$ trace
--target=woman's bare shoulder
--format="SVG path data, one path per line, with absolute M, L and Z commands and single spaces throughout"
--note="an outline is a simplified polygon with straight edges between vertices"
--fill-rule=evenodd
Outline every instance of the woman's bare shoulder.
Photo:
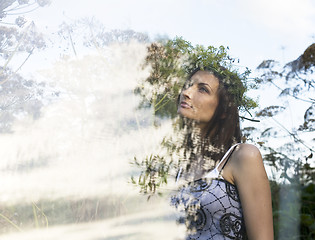
M 256 145 L 246 143 L 242 143 L 238 145 L 235 150 L 235 156 L 238 157 L 249 159 L 256 158 L 257 156 L 261 156 L 260 150 L 255 146 Z
M 235 164 L 239 167 L 241 167 L 252 166 L 253 164 L 262 163 L 262 157 L 260 151 L 256 146 L 252 144 L 242 143 L 237 146 L 233 155 L 232 154 L 234 164 Z
M 231 156 L 229 161 L 223 172 L 223 177 L 235 185 L 238 181 L 238 180 L 244 176 L 248 175 L 248 171 L 252 173 L 257 171 L 260 172 L 265 172 L 261 154 L 258 148 L 254 145 L 245 143 L 242 143 L 237 145 Z

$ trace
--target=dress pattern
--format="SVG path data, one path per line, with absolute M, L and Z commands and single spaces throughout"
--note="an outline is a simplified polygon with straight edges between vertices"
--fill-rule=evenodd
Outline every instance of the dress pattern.
M 186 240 L 226 240 L 233 239 L 238 240 L 247 239 L 247 236 L 244 221 L 242 208 L 238 192 L 237 187 L 224 179 L 216 167 L 203 178 L 188 183 L 180 188 L 176 195 L 171 198 L 171 204 L 176 207 L 181 214 L 177 221 L 180 223 L 185 223 L 187 230 Z M 225 160 L 226 156 L 225 155 L 218 165 Z
M 185 224 L 187 228 L 187 240 L 204 240 L 247 239 L 243 218 L 241 205 L 236 187 L 223 179 L 200 179 L 190 183 L 180 189 L 177 195 L 172 197 L 171 201 L 174 206 L 182 212 L 182 215 L 178 221 Z

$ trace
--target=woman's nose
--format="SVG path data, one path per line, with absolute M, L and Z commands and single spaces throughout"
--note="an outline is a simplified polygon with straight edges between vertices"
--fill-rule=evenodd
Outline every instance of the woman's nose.
M 192 91 L 191 92 L 192 88 L 193 87 L 190 87 L 188 88 L 184 90 L 183 89 L 182 95 L 186 98 L 191 99 Z

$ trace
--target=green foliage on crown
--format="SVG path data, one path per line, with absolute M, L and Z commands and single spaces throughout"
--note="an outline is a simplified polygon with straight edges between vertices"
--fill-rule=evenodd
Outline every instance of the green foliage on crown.
M 162 40 L 158 42 L 151 43 L 147 48 L 148 52 L 144 63 L 144 67 L 150 67 L 150 75 L 135 89 L 135 93 L 141 95 L 142 99 L 140 107 L 153 107 L 155 115 L 162 117 L 169 117 L 174 118 L 176 115 L 177 105 L 177 98 L 188 76 L 197 69 L 210 71 L 222 80 L 228 91 L 241 111 L 247 111 L 257 106 L 256 102 L 244 94 L 251 88 L 255 88 L 255 80 L 249 85 L 249 77 L 250 71 L 247 67 L 244 72 L 240 73 L 234 66 L 236 59 L 229 56 L 226 48 L 222 46 L 218 48 L 211 46 L 206 47 L 202 45 L 193 46 L 190 42 L 178 37 L 172 40 Z

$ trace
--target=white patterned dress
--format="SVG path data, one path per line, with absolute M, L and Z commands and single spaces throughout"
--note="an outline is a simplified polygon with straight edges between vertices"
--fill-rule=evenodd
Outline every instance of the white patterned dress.
M 183 212 L 183 216 L 179 218 L 179 222 L 186 224 L 187 230 L 187 240 L 212 240 L 243 239 L 247 239 L 241 204 L 236 186 L 225 180 L 220 174 L 223 168 L 219 172 L 218 167 L 223 163 L 225 165 L 233 151 L 237 145 L 233 145 L 228 151 L 216 167 L 203 178 L 194 181 L 182 187 L 176 195 L 172 197 L 172 204 L 177 208 Z

